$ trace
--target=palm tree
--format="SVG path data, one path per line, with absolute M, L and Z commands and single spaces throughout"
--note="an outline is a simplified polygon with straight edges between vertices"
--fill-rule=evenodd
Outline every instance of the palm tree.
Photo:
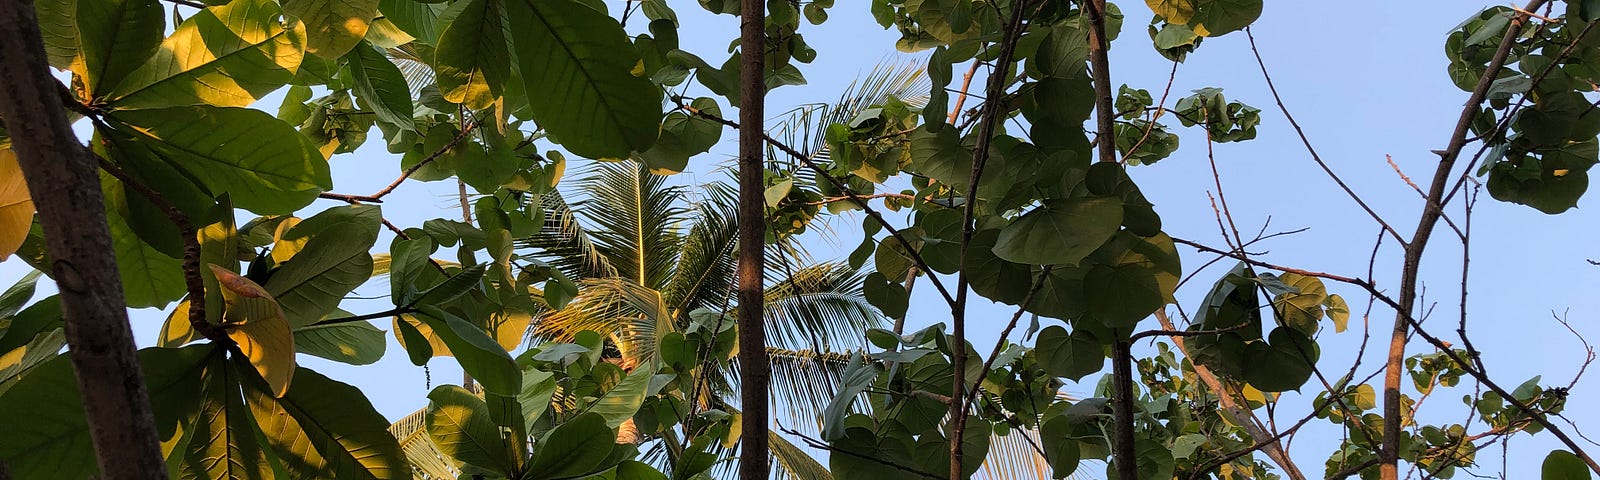
M 715 182 L 699 186 L 675 186 L 632 162 L 594 163 L 571 191 L 572 201 L 559 192 L 544 196 L 547 229 L 519 243 L 579 283 L 579 295 L 563 309 L 536 316 L 529 333 L 534 341 L 571 341 L 579 331 L 596 331 L 607 337 L 619 364 L 626 369 L 654 359 L 656 346 L 663 335 L 689 327 L 689 312 L 701 309 L 730 313 L 737 306 L 734 293 L 737 228 L 735 193 L 727 183 Z M 790 413 L 790 423 L 815 423 L 835 391 L 834 382 L 845 365 L 843 352 L 863 350 L 866 329 L 884 325 L 882 317 L 861 295 L 861 273 L 841 263 L 811 261 L 803 249 L 784 241 L 768 254 L 766 309 L 774 397 L 778 411 Z M 705 395 L 696 401 L 725 408 L 737 408 L 737 366 L 703 373 Z M 816 463 L 782 437 L 774 436 L 776 468 L 796 478 Z M 698 193 L 699 200 L 689 202 L 690 192 Z

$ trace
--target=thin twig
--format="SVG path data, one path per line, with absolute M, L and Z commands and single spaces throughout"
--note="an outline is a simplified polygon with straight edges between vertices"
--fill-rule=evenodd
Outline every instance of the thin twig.
M 410 176 L 450 151 L 460 142 L 469 136 L 473 130 L 483 123 L 474 118 L 453 138 L 439 149 L 403 171 L 401 175 L 384 188 L 372 194 L 364 195 L 345 194 L 332 192 L 319 193 L 318 198 L 330 199 L 351 202 L 381 203 L 383 197 L 391 193 Z
M 1320 156 L 1316 151 L 1301 127 L 1286 107 L 1273 82 L 1256 45 L 1250 27 L 1246 27 L 1244 31 L 1270 92 L 1280 110 L 1295 131 L 1315 163 L 1353 200 L 1372 218 L 1378 223 L 1402 245 L 1406 243 L 1397 230 L 1393 228 L 1337 175 Z

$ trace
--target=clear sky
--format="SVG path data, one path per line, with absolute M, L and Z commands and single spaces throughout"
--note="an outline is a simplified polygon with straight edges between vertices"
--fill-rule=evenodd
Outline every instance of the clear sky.
M 1391 224 L 1408 237 L 1423 203 L 1384 160 L 1389 154 L 1410 177 L 1425 183 L 1437 158 L 1427 151 L 1443 147 L 1467 94 L 1454 87 L 1445 72 L 1444 39 L 1449 30 L 1488 2 L 1366 0 L 1345 2 L 1271 1 L 1253 31 L 1285 102 L 1324 159 Z M 1565 311 L 1576 330 L 1600 342 L 1595 320 L 1600 306 L 1600 267 L 1587 264 L 1585 258 L 1600 258 L 1595 194 L 1589 195 L 1575 209 L 1555 217 L 1483 196 L 1473 220 L 1470 333 L 1493 377 L 1510 388 L 1537 374 L 1549 385 L 1566 385 L 1583 361 L 1582 345 L 1551 316 Z M 1168 105 L 1197 87 L 1223 87 L 1228 97 L 1263 109 L 1257 140 L 1215 147 L 1224 190 L 1240 230 L 1255 232 L 1270 217 L 1270 231 L 1310 228 L 1304 233 L 1272 239 L 1253 248 L 1275 263 L 1352 276 L 1363 276 L 1378 227 L 1316 167 L 1271 99 L 1242 32 L 1208 40 L 1180 66 Z M 873 24 L 863 2 L 838 2 L 826 24 L 801 30 L 819 54 L 815 63 L 800 66 L 811 84 L 779 88 L 769 96 L 768 112 L 776 115 L 799 103 L 831 101 L 852 80 L 883 60 L 922 59 L 893 51 L 896 35 Z M 1129 170 L 1162 216 L 1168 234 L 1216 246 L 1223 245 L 1206 192 L 1214 191 L 1202 132 L 1173 125 L 1184 144 L 1171 159 Z M 430 384 L 422 368 L 412 366 L 391 337 L 388 355 L 375 365 L 353 367 L 301 355 L 302 364 L 363 389 L 381 413 L 394 420 L 424 406 Z M 1125 27 L 1112 52 L 1112 81 L 1160 94 L 1172 65 L 1153 51 L 1143 30 L 1151 14 L 1140 2 L 1124 1 Z M 1455 343 L 1461 247 L 1441 224 L 1423 264 L 1426 307 L 1433 307 L 1429 330 Z M 398 156 L 385 153 L 376 130 L 358 153 L 334 157 L 335 190 L 365 194 L 385 186 L 399 173 Z M 407 183 L 383 204 L 384 215 L 400 226 L 414 226 L 431 217 L 458 218 L 454 182 Z M 734 17 L 706 15 L 694 2 L 678 1 L 684 47 L 717 64 L 738 32 Z M 1349 300 L 1353 313 L 1349 332 L 1323 332 L 1321 369 L 1335 377 L 1347 369 L 1360 343 L 1365 296 L 1357 288 L 1329 283 L 1328 288 Z M 1315 421 L 1290 445 L 1300 466 L 1316 477 L 1340 432 Z M 859 215 L 834 218 L 834 239 L 810 232 L 806 241 L 816 256 L 842 258 L 859 242 Z M 1509 450 L 1509 476 L 1535 471 L 1546 452 L 1561 445 L 1551 435 L 1516 436 Z M 1425 423 L 1454 423 L 1467 415 L 1460 396 L 1473 394 L 1470 381 L 1437 393 L 1422 412 Z M 975 305 L 970 315 L 972 341 L 985 353 L 1012 312 L 1011 306 Z M 907 328 L 948 321 L 949 314 L 931 288 L 917 288 Z M 380 279 L 362 287 L 342 307 L 360 314 L 389 307 L 387 282 Z M 1600 431 L 1600 412 L 1580 406 L 1596 391 L 1593 377 L 1576 386 L 1566 415 L 1582 426 Z M 1374 341 L 1368 348 L 1361 375 L 1378 368 L 1393 313 L 1380 308 L 1371 316 Z M 696 179 L 722 178 L 713 171 L 733 153 L 735 133 L 728 131 L 718 147 L 690 165 Z M 1190 312 L 1230 263 L 1221 261 L 1181 289 L 1179 299 Z M 1389 241 L 1378 256 L 1376 283 L 1394 293 L 1401 252 Z M 149 346 L 167 313 L 148 309 L 131 312 L 140 345 Z M 1307 410 L 1316 391 L 1307 386 L 1307 395 L 1287 394 L 1278 421 L 1291 423 Z M 431 385 L 460 382 L 460 371 L 449 358 L 430 362 Z M 9 285 L 27 271 L 20 261 L 0 262 L 0 286 Z M 1181 246 L 1186 274 L 1212 258 Z M 1094 377 L 1067 389 L 1082 396 L 1093 392 Z M 1499 463 L 1499 448 L 1479 453 L 1481 463 Z M 257 107 L 275 112 L 279 96 L 263 100 Z M 1419 339 L 1409 353 L 1432 351 Z M 321 200 L 304 215 L 335 205 Z M 385 230 L 377 248 L 386 250 L 390 234 Z M 642 17 L 634 19 L 631 30 L 643 29 Z M 622 2 L 606 0 L 615 12 Z M 1460 221 L 1459 204 L 1450 211 Z

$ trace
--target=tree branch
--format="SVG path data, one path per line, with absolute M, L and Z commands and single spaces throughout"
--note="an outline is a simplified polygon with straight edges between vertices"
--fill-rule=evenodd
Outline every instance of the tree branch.
M 0 113 L 42 225 L 53 276 L 59 288 L 68 351 L 101 477 L 107 480 L 164 478 L 166 473 L 148 394 L 132 334 L 108 225 L 96 164 L 73 133 L 44 50 L 32 1 L 0 1 L 0 93 Z
M 469 136 L 472 131 L 481 125 L 481 121 L 473 119 L 453 138 L 439 149 L 403 171 L 401 175 L 384 188 L 372 194 L 366 195 L 359 195 L 325 192 L 318 194 L 319 198 L 338 200 L 354 203 L 358 202 L 381 203 L 383 197 L 391 193 L 408 178 L 427 165 L 435 161 L 451 150 L 463 140 Z

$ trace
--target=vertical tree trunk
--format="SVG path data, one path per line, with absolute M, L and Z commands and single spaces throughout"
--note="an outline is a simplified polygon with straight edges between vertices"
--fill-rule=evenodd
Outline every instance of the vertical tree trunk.
M 767 480 L 770 468 L 768 450 L 768 394 L 770 375 L 766 347 L 763 313 L 763 269 L 765 232 L 764 167 L 764 101 L 765 5 L 763 0 L 741 0 L 741 53 L 739 153 L 738 168 L 739 185 L 738 306 L 737 316 L 742 415 L 739 470 L 741 480 Z
M 1112 450 L 1114 463 L 1119 479 L 1139 479 L 1133 432 L 1133 391 L 1131 342 L 1127 340 L 1118 340 L 1113 344 L 1112 353 L 1113 378 L 1111 400 L 1113 412 L 1113 427 Z
M 96 164 L 71 130 L 62 104 L 60 87 L 49 70 L 31 0 L 0 0 L 0 112 L 42 223 L 63 310 L 66 337 L 102 479 L 164 479 L 165 473 L 147 391 L 140 371 L 108 228 Z

